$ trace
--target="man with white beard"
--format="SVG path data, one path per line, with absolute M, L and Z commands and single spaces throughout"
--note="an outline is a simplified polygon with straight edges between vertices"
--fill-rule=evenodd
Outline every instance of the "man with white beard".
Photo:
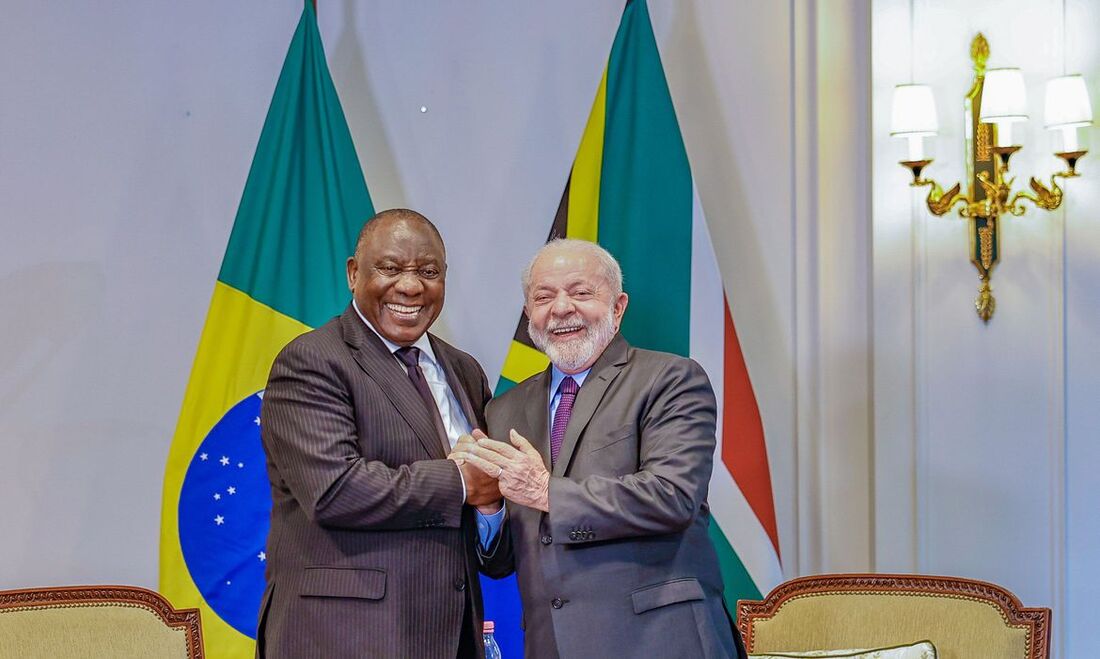
M 722 598 L 723 585 L 716 554 L 707 534 L 710 519 L 707 495 L 715 446 L 716 401 L 706 373 L 696 362 L 679 356 L 634 348 L 617 332 L 628 304 L 619 264 L 600 246 L 581 240 L 552 240 L 537 253 L 522 278 L 530 336 L 552 365 L 490 402 L 486 412 L 489 438 L 475 430 L 478 442 L 454 456 L 498 479 L 500 492 L 508 500 L 506 520 L 498 541 L 481 555 L 484 572 L 497 579 L 516 571 L 523 605 L 526 656 L 530 658 L 640 656 L 713 657 L 743 656 L 744 650 Z

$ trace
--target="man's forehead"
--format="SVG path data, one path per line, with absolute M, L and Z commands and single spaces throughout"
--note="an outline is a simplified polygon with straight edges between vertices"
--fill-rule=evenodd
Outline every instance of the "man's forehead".
M 441 241 L 430 227 L 422 222 L 410 221 L 402 218 L 392 220 L 382 219 L 378 227 L 367 235 L 367 245 L 377 256 L 384 257 L 401 256 L 406 257 L 413 252 L 422 257 L 442 258 L 445 249 Z
M 368 235 L 375 239 L 394 239 L 425 238 L 435 242 L 441 242 L 436 233 L 426 222 L 416 218 L 402 217 L 391 218 L 387 217 L 374 220 L 368 228 Z
M 605 283 L 604 278 L 597 265 L 596 261 L 585 254 L 571 251 L 563 251 L 546 254 L 539 258 L 532 269 L 533 285 L 537 287 L 544 286 L 571 286 L 579 284 L 597 285 Z

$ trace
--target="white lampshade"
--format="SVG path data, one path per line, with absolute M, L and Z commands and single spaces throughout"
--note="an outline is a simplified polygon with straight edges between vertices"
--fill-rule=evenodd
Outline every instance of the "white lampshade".
M 891 126 L 891 135 L 901 137 L 935 135 L 938 130 L 938 123 L 934 98 L 931 86 L 910 84 L 896 86 L 894 91 Z
M 1047 128 L 1079 127 L 1091 125 L 1093 118 L 1090 101 L 1084 79 L 1079 75 L 1068 75 L 1052 79 L 1047 83 L 1045 98 L 1045 123 Z
M 980 121 L 984 123 L 996 123 L 1000 124 L 1027 120 L 1025 85 L 1021 71 L 1017 68 L 988 69 L 985 74 L 981 100 Z

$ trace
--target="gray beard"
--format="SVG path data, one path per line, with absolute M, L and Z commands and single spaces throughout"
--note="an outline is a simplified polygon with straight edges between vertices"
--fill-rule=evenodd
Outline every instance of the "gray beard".
M 551 332 L 549 328 L 545 331 L 538 330 L 529 319 L 528 333 L 536 347 L 548 356 L 550 360 L 560 371 L 576 371 L 605 349 L 613 339 L 617 330 L 614 325 L 613 307 L 609 307 L 606 315 L 590 325 L 586 325 L 587 337 L 582 341 L 569 342 L 565 345 L 557 345 L 551 342 Z M 568 319 L 564 322 L 559 322 L 558 327 L 569 323 Z

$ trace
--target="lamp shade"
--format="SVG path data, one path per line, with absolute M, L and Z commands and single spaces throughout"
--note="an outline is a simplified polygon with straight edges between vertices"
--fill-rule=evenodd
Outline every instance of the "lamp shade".
M 893 98 L 891 126 L 891 135 L 900 137 L 932 135 L 936 134 L 938 130 L 938 123 L 933 93 L 930 86 L 909 84 L 895 87 Z
M 1092 124 L 1093 118 L 1090 101 L 1084 79 L 1079 75 L 1068 75 L 1052 79 L 1046 84 L 1045 103 L 1045 123 L 1047 128 L 1062 128 L 1086 126 Z
M 1025 85 L 1021 71 L 1017 68 L 988 69 L 985 74 L 981 99 L 980 121 L 984 123 L 1004 123 L 1027 120 Z

